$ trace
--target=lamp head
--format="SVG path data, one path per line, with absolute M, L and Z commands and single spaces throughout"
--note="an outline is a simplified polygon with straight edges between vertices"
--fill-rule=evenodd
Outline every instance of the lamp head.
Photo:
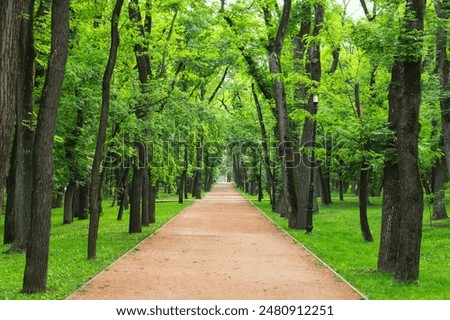
M 313 97 L 313 103 L 317 103 L 316 104 L 319 102 L 319 98 L 317 94 L 314 94 Z

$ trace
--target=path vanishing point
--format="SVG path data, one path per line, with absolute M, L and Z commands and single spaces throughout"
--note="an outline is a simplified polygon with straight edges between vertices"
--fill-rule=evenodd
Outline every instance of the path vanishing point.
M 69 299 L 110 300 L 297 300 L 362 299 L 361 295 L 340 279 L 329 269 L 321 264 L 309 253 L 278 228 L 256 208 L 236 191 L 231 184 L 218 184 L 202 200 L 198 200 L 156 233 L 145 240 L 127 254 L 118 260 L 69 297 Z

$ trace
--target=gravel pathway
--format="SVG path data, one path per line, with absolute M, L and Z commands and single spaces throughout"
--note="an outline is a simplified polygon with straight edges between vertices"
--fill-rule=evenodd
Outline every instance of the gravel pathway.
M 237 300 L 246 299 L 257 300 L 362 299 L 350 286 L 339 280 L 328 268 L 323 266 L 310 254 L 275 226 L 229 184 L 217 184 L 212 191 L 189 207 L 158 232 L 143 242 L 128 254 L 117 261 L 72 295 L 69 299 L 160 300 Z

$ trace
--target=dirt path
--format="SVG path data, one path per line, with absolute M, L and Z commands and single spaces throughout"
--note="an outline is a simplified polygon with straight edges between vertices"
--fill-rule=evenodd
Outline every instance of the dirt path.
M 157 233 L 140 244 L 137 249 L 116 262 L 73 295 L 69 299 L 127 299 L 140 300 L 144 299 L 195 300 L 212 299 L 216 300 L 265 299 L 287 299 L 291 300 L 312 299 L 362 299 L 349 286 L 338 280 L 330 270 L 318 264 L 316 259 L 277 228 L 265 217 L 228 184 L 218 184 L 203 200 L 197 201 Z

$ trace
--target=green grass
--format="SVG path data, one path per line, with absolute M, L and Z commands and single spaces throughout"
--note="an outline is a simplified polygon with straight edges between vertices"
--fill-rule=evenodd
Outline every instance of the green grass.
M 105 202 L 104 208 L 105 212 L 101 216 L 99 235 L 97 246 L 97 259 L 93 261 L 86 260 L 87 250 L 87 243 L 88 221 L 76 221 L 70 225 L 62 225 L 62 209 L 55 209 L 52 213 L 52 223 L 47 292 L 42 294 L 26 295 L 21 293 L 23 275 L 25 260 L 25 254 L 11 254 L 5 253 L 11 246 L 1 245 L 0 250 L 0 269 L 2 273 L 2 280 L 0 284 L 0 299 L 47 299 L 52 300 L 63 299 L 141 241 L 153 233 L 173 217 L 185 208 L 189 203 L 182 204 L 174 203 L 156 203 L 156 223 L 143 228 L 143 233 L 128 235 L 128 216 L 125 212 L 123 221 L 116 221 L 117 207 L 113 208 L 108 207 L 110 202 Z M 3 240 L 3 233 L 4 215 L 0 221 L 0 235 Z
M 376 272 L 381 224 L 381 199 L 371 198 L 373 205 L 368 208 L 368 215 L 371 228 L 375 241 L 371 243 L 363 242 L 359 224 L 359 209 L 357 197 L 347 197 L 343 203 L 334 197 L 334 203 L 328 206 L 320 206 L 320 212 L 314 215 L 314 229 L 311 235 L 302 230 L 293 230 L 288 228 L 286 219 L 282 218 L 277 214 L 272 212 L 268 201 L 258 202 L 253 200 L 254 204 L 267 214 L 272 221 L 312 251 L 370 299 L 402 299 L 406 300 L 429 299 L 450 299 L 450 221 L 434 221 L 430 227 L 428 207 L 424 212 L 423 236 L 421 254 L 420 277 L 418 283 L 408 284 L 398 284 L 390 274 Z

